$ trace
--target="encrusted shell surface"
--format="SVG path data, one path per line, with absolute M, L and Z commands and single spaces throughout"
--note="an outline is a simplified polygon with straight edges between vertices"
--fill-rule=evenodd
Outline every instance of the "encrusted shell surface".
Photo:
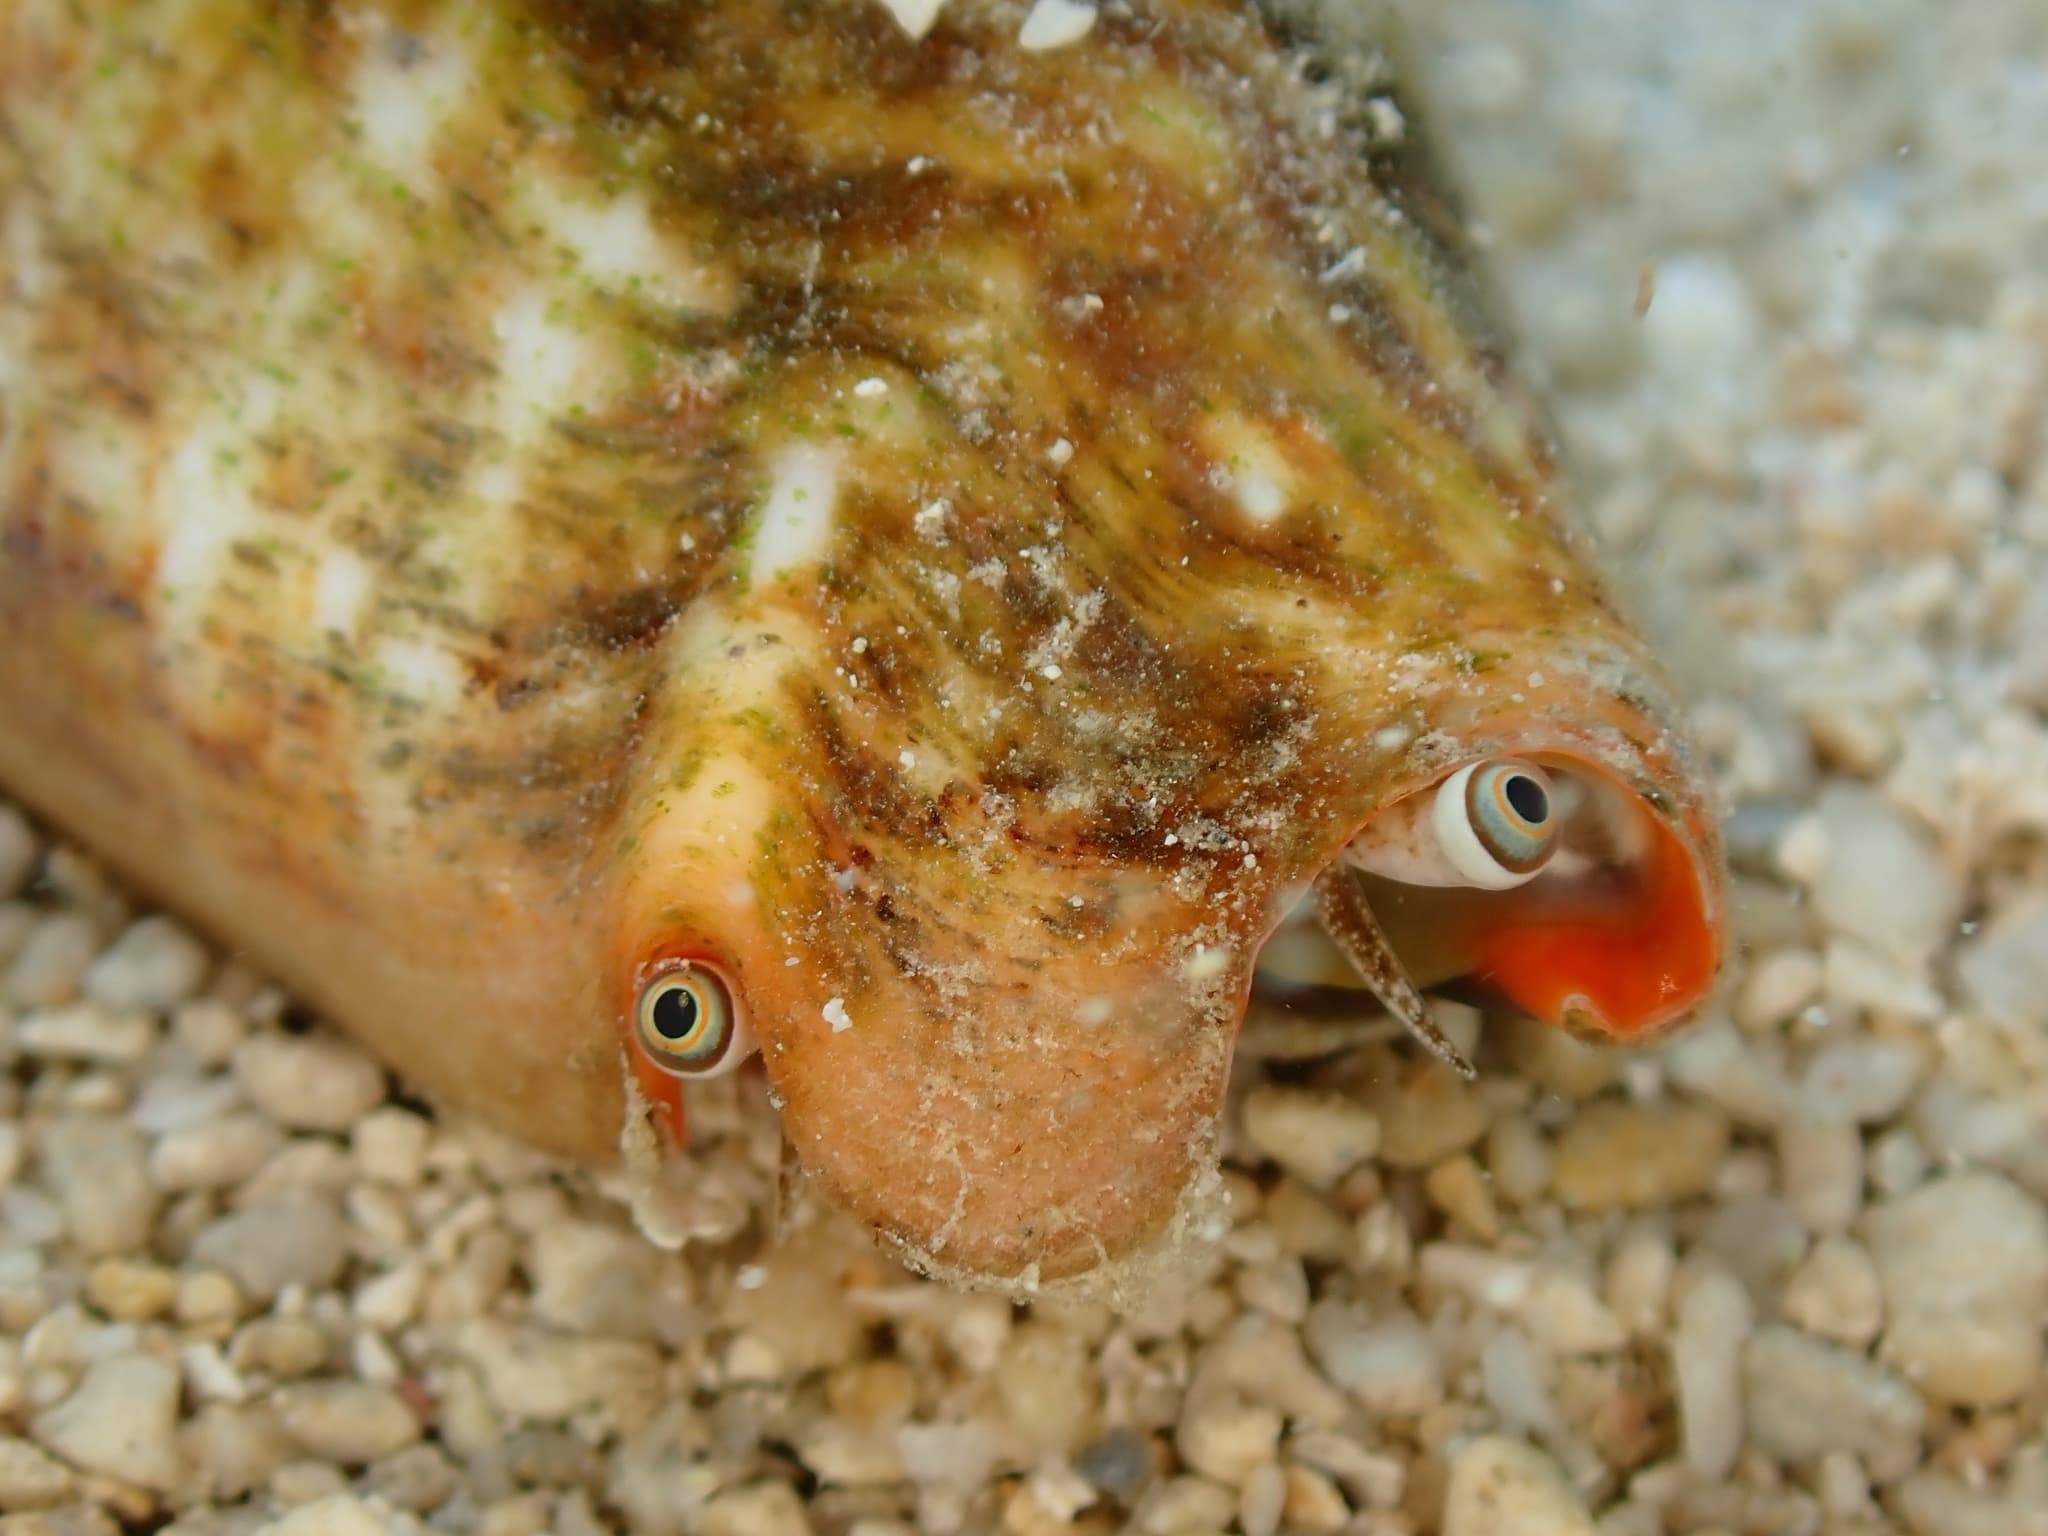
M 918 37 L 878 4 L 442 4 L 281 10 L 239 0 L 155 0 L 92 16 L 5 0 L 0 41 L 0 780 L 275 971 L 436 1095 L 577 1156 L 662 1148 L 679 1117 L 674 1085 L 620 1063 L 635 978 L 662 955 L 702 955 L 732 975 L 799 1156 L 835 1196 L 934 1269 L 1028 1283 L 1093 1269 L 1184 1228 L 1213 1162 L 1212 1127 L 1258 949 L 1293 897 L 1381 808 L 1477 754 L 1541 751 L 1580 759 L 1640 800 L 1683 856 L 1700 922 L 1718 920 L 1718 841 L 1661 683 L 1563 511 L 1542 417 L 1514 383 L 1405 90 L 1361 42 L 1319 50 L 1311 12 L 1187 1 L 1105 10 L 1064 47 L 1025 47 L 1016 5 L 949 4 Z

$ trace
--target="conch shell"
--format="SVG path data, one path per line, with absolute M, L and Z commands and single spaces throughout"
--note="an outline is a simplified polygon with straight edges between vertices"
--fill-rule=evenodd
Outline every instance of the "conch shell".
M 1214 1171 L 1214 1125 L 1262 944 L 1305 901 L 1411 1024 L 1416 986 L 1463 980 L 1553 1023 L 1606 1039 L 1646 1040 L 1694 1007 L 1717 971 L 1724 904 L 1715 820 L 1664 684 L 1567 515 L 1546 423 L 1515 382 L 1406 82 L 1363 45 L 1323 46 L 1312 9 L 1158 0 L 1036 21 L 1015 3 L 729 0 L 692 4 L 150 0 L 115 7 L 0 0 L 0 783 L 278 976 L 434 1095 L 558 1151 L 682 1179 L 688 1078 L 760 1055 L 795 1155 L 830 1195 L 933 1272 L 1019 1288 L 1119 1270 L 1184 1234 Z M 1537 810 L 1543 863 L 1504 885 L 1450 847 L 1461 815 Z

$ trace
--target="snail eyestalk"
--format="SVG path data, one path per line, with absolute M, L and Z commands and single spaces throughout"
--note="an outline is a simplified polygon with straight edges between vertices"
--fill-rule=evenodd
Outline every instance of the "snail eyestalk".
M 1346 848 L 1346 860 L 1360 870 L 1411 885 L 1506 890 L 1525 884 L 1540 875 L 1558 848 L 1573 796 L 1538 765 L 1522 759 L 1498 758 L 1468 764 L 1452 773 L 1440 785 L 1389 810 Z
M 635 1038 L 640 1049 L 654 1066 L 671 1076 L 701 1079 L 721 1076 L 737 1069 L 755 1049 L 751 1030 L 727 983 L 708 965 L 685 959 L 649 978 L 642 986 L 635 1008 Z

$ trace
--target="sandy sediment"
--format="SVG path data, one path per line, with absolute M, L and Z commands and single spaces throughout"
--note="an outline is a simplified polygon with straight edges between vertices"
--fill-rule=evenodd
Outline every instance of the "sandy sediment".
M 1622 1056 L 1491 1020 L 1482 1079 L 1469 1087 L 1383 1043 L 1324 1063 L 1245 1063 L 1228 1125 L 1232 1228 L 1193 1287 L 1137 1315 L 1024 1309 L 915 1282 L 828 1215 L 777 1206 L 780 1144 L 759 1084 L 721 1085 L 701 1098 L 692 1242 L 673 1255 L 640 1242 L 605 1189 L 491 1136 L 442 1122 L 271 986 L 108 883 L 83 855 L 0 809 L 0 1373 L 0 1532 L 439 1530 L 895 1536 L 908 1532 L 1601 1536 L 2040 1536 L 2048 1515 L 2048 261 L 2048 5 L 1448 0 L 1415 9 L 1443 120 L 1601 532 L 1685 679 L 1729 810 L 1741 952 L 1722 1000 L 1670 1047 Z

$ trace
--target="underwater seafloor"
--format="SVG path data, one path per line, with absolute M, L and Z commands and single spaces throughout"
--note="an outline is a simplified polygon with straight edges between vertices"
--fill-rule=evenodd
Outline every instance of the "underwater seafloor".
M 639 1241 L 616 1204 L 515 1147 L 430 1120 L 347 1043 L 287 1025 L 286 1001 L 0 811 L 0 1021 L 13 1068 L 0 1104 L 0 1536 L 150 1530 L 351 1535 L 382 1530 L 803 1536 L 1354 1533 L 1358 1536 L 2041 1536 L 2048 1528 L 2048 162 L 2048 2 L 1920 0 L 1414 0 L 1419 58 L 1601 535 L 1684 680 L 1728 805 L 1740 953 L 1723 1000 L 1672 1046 L 1623 1056 L 1497 1023 L 1473 1087 L 1377 1045 L 1327 1068 L 1240 1066 L 1228 1135 L 1233 1226 L 1199 1285 L 1148 1312 L 1032 1311 L 914 1281 L 830 1219 L 789 1220 L 770 1247 L 780 1144 L 759 1084 L 703 1095 L 693 1244 L 672 1256 Z

